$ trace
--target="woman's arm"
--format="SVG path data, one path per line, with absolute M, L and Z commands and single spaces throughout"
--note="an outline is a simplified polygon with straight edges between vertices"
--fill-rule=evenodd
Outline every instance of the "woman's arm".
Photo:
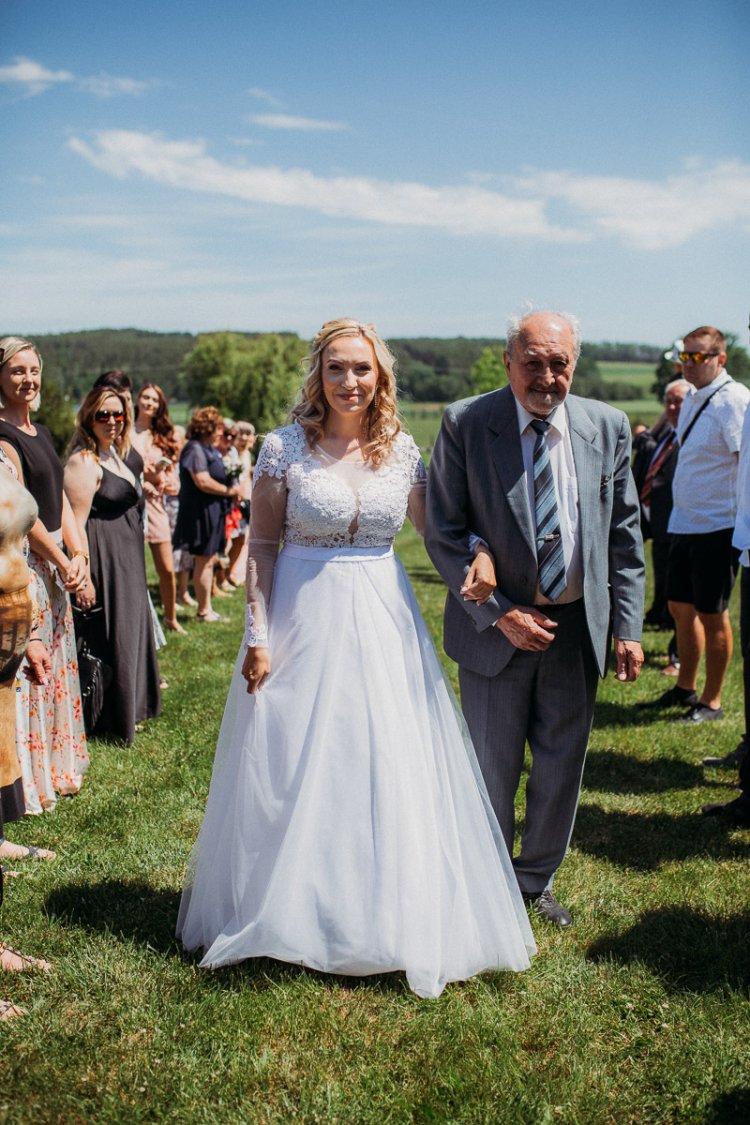
M 214 495 L 222 497 L 233 497 L 239 495 L 239 490 L 237 485 L 229 486 L 214 479 L 208 471 L 190 471 L 190 475 L 194 483 L 198 489 L 210 495 Z
M 95 591 L 90 578 L 88 543 L 86 527 L 94 496 L 102 478 L 102 469 L 91 453 L 81 450 L 70 457 L 64 469 L 63 534 L 65 543 L 72 555 L 70 569 L 75 571 L 69 577 L 69 582 L 75 577 L 79 579 L 78 585 L 69 587 L 75 590 L 77 603 L 84 609 L 90 608 L 95 602 Z
M 251 509 L 246 583 L 247 603 L 247 619 L 245 637 L 247 647 L 242 673 L 248 684 L 248 693 L 254 693 L 263 685 L 271 670 L 270 652 L 268 645 L 268 608 L 271 596 L 274 570 L 278 556 L 279 543 L 282 537 L 286 511 L 287 492 L 285 479 L 266 473 L 256 474 Z

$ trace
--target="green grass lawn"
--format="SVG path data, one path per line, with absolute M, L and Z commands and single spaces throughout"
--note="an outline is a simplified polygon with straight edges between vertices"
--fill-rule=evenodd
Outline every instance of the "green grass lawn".
M 160 661 L 170 684 L 161 718 L 150 723 L 131 748 L 94 741 L 91 771 L 81 794 L 51 814 L 12 826 L 12 839 L 57 848 L 58 861 L 24 866 L 23 878 L 7 881 L 1 934 L 22 949 L 55 960 L 51 976 L 3 976 L 2 993 L 30 1009 L 29 1017 L 2 1024 L 1 1122 L 504 1122 L 724 1122 L 741 1120 L 750 1103 L 750 943 L 750 834 L 696 816 L 702 801 L 731 798 L 731 776 L 709 774 L 699 766 L 702 754 L 732 749 L 742 731 L 740 667 L 735 660 L 726 692 L 727 721 L 695 730 L 634 712 L 632 704 L 660 693 L 669 682 L 659 674 L 667 636 L 649 632 L 647 667 L 639 684 L 602 683 L 575 835 L 556 888 L 575 915 L 575 928 L 563 933 L 535 923 L 539 952 L 526 974 L 496 974 L 449 987 L 438 1001 L 419 1001 L 397 975 L 360 981 L 330 978 L 271 961 L 255 961 L 209 975 L 172 936 L 185 864 L 201 820 L 218 726 L 242 624 L 242 594 L 221 603 L 232 623 L 209 629 L 189 623 L 189 636 L 171 639 Z M 406 528 L 398 544 L 433 634 L 439 640 L 443 591 L 415 534 Z

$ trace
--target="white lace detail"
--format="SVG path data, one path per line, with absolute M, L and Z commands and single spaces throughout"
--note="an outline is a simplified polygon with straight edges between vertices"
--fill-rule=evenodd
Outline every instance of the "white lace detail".
M 254 614 L 251 606 L 247 603 L 246 608 L 246 620 L 244 636 L 244 645 L 250 647 L 263 647 L 267 645 L 268 641 L 268 633 L 266 624 L 256 625 Z
M 391 544 L 403 524 L 413 486 L 424 482 L 427 473 L 412 437 L 404 433 L 398 434 L 389 459 L 377 468 L 365 467 L 359 474 L 356 488 L 335 469 L 338 463 L 328 464 L 308 448 L 301 425 L 294 423 L 268 434 L 254 470 L 256 483 L 264 474 L 280 479 L 285 478 L 287 494 L 283 541 L 290 544 L 315 547 L 377 547 Z

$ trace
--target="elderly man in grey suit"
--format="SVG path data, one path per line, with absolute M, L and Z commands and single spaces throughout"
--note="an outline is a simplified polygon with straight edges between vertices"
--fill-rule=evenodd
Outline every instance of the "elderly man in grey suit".
M 572 832 L 599 676 L 605 676 L 613 634 L 617 679 L 636 680 L 643 660 L 640 643 L 644 590 L 644 563 L 637 496 L 630 468 L 630 426 L 624 413 L 599 402 L 569 395 L 581 343 L 577 321 L 558 312 L 535 312 L 511 322 L 504 360 L 510 386 L 447 407 L 431 461 L 428 483 L 426 547 L 449 589 L 444 620 L 445 651 L 459 664 L 462 704 L 492 803 L 512 855 L 514 831 L 514 798 L 520 781 L 526 741 L 533 759 L 526 789 L 526 814 L 520 853 L 513 859 L 520 889 L 542 919 L 565 927 L 572 923 L 570 912 L 551 894 L 553 876 L 564 857 Z M 485 541 L 494 557 L 498 582 L 493 595 L 482 606 L 460 592 L 471 558 L 472 532 Z

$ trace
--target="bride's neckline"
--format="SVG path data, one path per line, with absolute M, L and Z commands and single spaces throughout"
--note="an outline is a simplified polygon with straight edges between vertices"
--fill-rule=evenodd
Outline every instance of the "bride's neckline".
M 349 464 L 359 466 L 363 466 L 368 464 L 367 459 L 361 456 L 354 457 L 350 456 L 337 457 L 325 450 L 320 445 L 316 445 L 313 452 L 324 460 L 337 464 Z

